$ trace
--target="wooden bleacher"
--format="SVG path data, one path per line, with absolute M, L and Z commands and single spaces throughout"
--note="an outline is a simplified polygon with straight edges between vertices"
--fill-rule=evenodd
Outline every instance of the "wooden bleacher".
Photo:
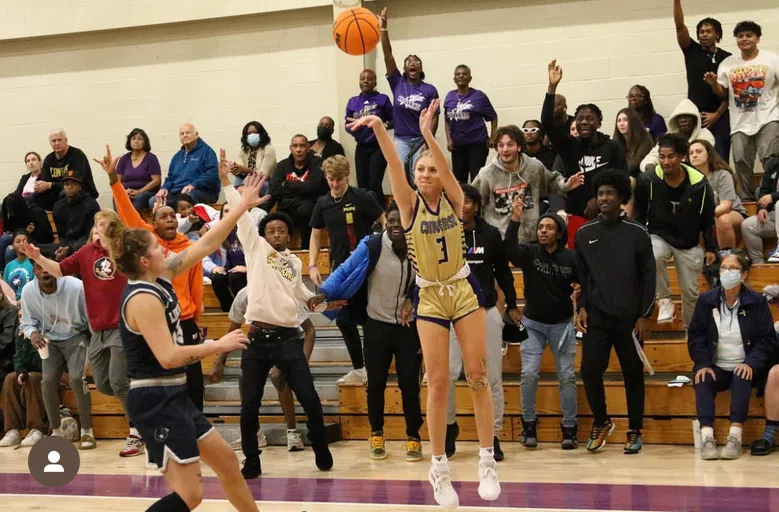
M 671 267 L 669 272 L 672 292 L 677 309 L 677 319 L 669 324 L 657 325 L 656 316 L 652 318 L 653 336 L 645 345 L 645 351 L 657 374 L 652 377 L 647 375 L 644 441 L 648 443 L 677 444 L 692 444 L 691 423 L 695 416 L 694 389 L 689 385 L 679 388 L 668 388 L 666 382 L 680 374 L 691 376 L 691 364 L 680 319 L 679 289 L 675 270 Z M 559 429 L 561 417 L 555 374 L 555 361 L 547 350 L 542 358 L 537 405 L 540 422 L 538 427 L 539 441 L 557 442 L 560 438 Z M 326 417 L 326 421 L 340 424 L 343 439 L 365 440 L 370 434 L 365 391 L 362 385 L 340 384 L 339 389 L 340 414 Z M 503 360 L 505 417 L 501 440 L 518 441 L 521 430 L 519 375 L 522 367 L 519 348 L 511 346 Z M 92 396 L 93 424 L 97 438 L 123 438 L 127 431 L 127 424 L 117 399 L 94 392 Z M 613 442 L 620 442 L 627 428 L 626 405 L 618 361 L 613 351 L 606 375 L 606 391 L 609 410 L 617 427 Z M 385 392 L 385 435 L 390 439 L 406 439 L 398 384 L 391 379 Z M 209 338 L 216 338 L 226 333 L 230 323 L 225 314 L 221 312 L 211 286 L 205 286 L 204 300 L 206 311 L 199 325 L 208 328 Z M 476 430 L 468 387 L 461 381 L 456 388 L 458 420 L 461 440 L 476 440 Z M 779 283 L 779 265 L 755 265 L 750 274 L 750 285 L 759 292 L 768 284 Z M 763 431 L 763 401 L 753 396 L 750 408 L 750 418 L 744 430 L 744 442 L 749 443 Z M 579 382 L 579 439 L 585 441 L 593 424 L 583 388 Z M 729 403 L 729 392 L 718 395 L 716 429 L 721 443 L 727 435 L 727 414 Z M 325 275 L 329 272 L 328 252 L 324 249 L 316 262 L 321 274 Z M 515 286 L 520 303 L 524 300 L 522 272 L 514 270 Z M 75 411 L 76 405 L 71 391 L 63 391 L 63 402 Z M 261 416 L 261 422 L 276 423 L 284 420 L 278 415 Z M 308 273 L 308 252 L 297 251 L 303 263 L 304 274 Z M 236 416 L 222 416 L 214 420 L 230 423 L 239 421 Z M 214 357 L 203 361 L 204 374 L 210 370 Z M 576 369 L 578 373 L 581 359 L 581 344 L 577 346 Z M 756 212 L 755 203 L 746 203 L 750 215 Z M 779 320 L 779 308 L 772 307 L 773 320 Z M 707 283 L 701 278 L 698 289 L 707 290 Z M 425 408 L 426 388 L 422 387 L 422 403 Z M 772 242 L 766 241 L 766 248 L 773 249 Z M 421 431 L 426 439 L 427 431 L 424 425 Z

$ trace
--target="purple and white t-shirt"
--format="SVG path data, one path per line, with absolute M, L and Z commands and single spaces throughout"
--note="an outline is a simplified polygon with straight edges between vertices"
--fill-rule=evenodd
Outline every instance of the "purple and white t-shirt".
M 117 164 L 116 173 L 121 176 L 123 176 L 122 183 L 126 189 L 138 190 L 150 183 L 152 175 L 161 175 L 161 168 L 158 159 L 153 153 L 147 152 L 137 167 L 133 167 L 131 153 L 127 153 L 120 158 Z
M 349 101 L 346 108 L 346 119 L 351 118 L 356 119 L 370 115 L 375 115 L 382 119 L 385 123 L 393 120 L 393 106 L 389 97 L 385 94 L 374 91 L 369 93 L 362 93 L 357 96 L 352 97 Z M 347 127 L 346 132 L 352 134 L 358 144 L 373 144 L 377 141 L 374 131 L 369 127 L 361 127 L 352 133 Z
M 419 119 L 421 111 L 428 107 L 433 99 L 440 98 L 437 89 L 433 86 L 423 81 L 415 85 L 410 84 L 401 74 L 397 69 L 387 77 L 394 99 L 394 110 L 393 117 L 395 138 L 405 139 L 417 138 L 422 136 L 419 127 Z
M 481 91 L 471 88 L 464 97 L 459 97 L 457 90 L 453 90 L 448 93 L 444 102 L 445 117 L 449 127 L 451 139 L 454 145 L 460 145 L 486 143 L 488 139 L 488 133 L 486 128 L 485 121 L 491 121 L 496 119 L 497 115 L 488 97 Z

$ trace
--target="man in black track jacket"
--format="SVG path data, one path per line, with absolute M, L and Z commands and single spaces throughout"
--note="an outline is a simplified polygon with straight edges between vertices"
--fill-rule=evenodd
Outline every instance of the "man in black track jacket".
M 632 194 L 628 174 L 613 170 L 604 170 L 593 181 L 600 215 L 580 228 L 576 236 L 577 269 L 582 289 L 576 319 L 577 328 L 583 332 L 581 373 L 588 402 L 594 416 L 594 424 L 587 446 L 588 451 L 595 452 L 601 450 L 614 426 L 607 413 L 603 375 L 608 366 L 612 345 L 616 351 L 622 370 L 626 392 L 629 426 L 624 451 L 627 455 L 641 451 L 644 403 L 644 385 L 643 364 L 636 345 L 650 335 L 650 317 L 654 308 L 655 267 L 650 238 L 646 228 L 626 216 L 620 209 L 620 205 L 628 203 Z M 638 332 L 635 342 L 633 330 Z
M 688 153 L 688 142 L 682 135 L 668 133 L 658 137 L 659 163 L 655 169 L 639 176 L 635 194 L 634 214 L 637 222 L 647 227 L 651 238 L 656 268 L 656 294 L 659 306 L 658 323 L 666 323 L 674 320 L 674 307 L 671 296 L 667 262 L 673 256 L 682 297 L 682 319 L 685 330 L 689 326 L 698 296 L 698 285 L 704 262 L 704 249 L 706 265 L 711 265 L 716 259 L 717 244 L 714 239 L 715 213 L 715 203 L 712 191 L 704 175 L 692 167 L 682 164 L 682 160 Z M 699 239 L 702 234 L 705 248 L 699 247 Z

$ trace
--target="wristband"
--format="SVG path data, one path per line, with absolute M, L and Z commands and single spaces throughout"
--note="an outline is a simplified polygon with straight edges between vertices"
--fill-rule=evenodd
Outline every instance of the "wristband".
M 318 268 L 317 267 L 316 265 L 309 265 L 309 270 L 313 270 Z
M 380 31 L 382 32 L 386 32 L 389 30 L 386 27 L 384 28 L 380 28 Z

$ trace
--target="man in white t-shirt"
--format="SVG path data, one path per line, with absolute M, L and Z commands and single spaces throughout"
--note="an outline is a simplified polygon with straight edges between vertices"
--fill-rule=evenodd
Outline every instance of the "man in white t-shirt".
M 740 181 L 740 195 L 743 200 L 755 201 L 755 192 L 752 182 L 753 170 L 756 154 L 762 162 L 772 156 L 779 156 L 779 55 L 766 50 L 760 50 L 758 46 L 762 33 L 761 26 L 751 21 L 742 21 L 736 25 L 734 32 L 741 55 L 732 55 L 720 63 L 717 74 L 707 73 L 704 78 L 716 94 L 723 98 L 729 97 L 729 108 L 731 124 L 731 139 L 734 162 Z

